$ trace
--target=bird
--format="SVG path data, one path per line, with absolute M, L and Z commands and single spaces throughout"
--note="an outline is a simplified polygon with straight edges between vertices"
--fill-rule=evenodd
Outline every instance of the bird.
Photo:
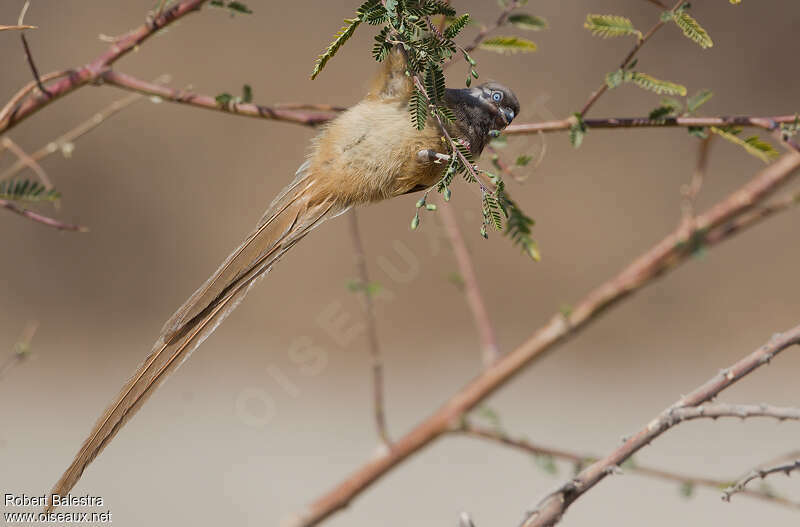
M 166 322 L 151 351 L 100 418 L 51 493 L 64 496 L 74 487 L 87 467 L 163 381 L 176 370 L 242 300 L 259 279 L 264 277 L 276 262 L 306 235 L 325 221 L 337 217 L 353 207 L 377 202 L 430 188 L 441 179 L 446 163 L 436 163 L 419 152 L 446 154 L 448 150 L 441 130 L 430 115 L 423 131 L 411 125 L 408 108 L 414 86 L 405 55 L 395 48 L 386 58 L 371 83 L 365 98 L 327 123 L 312 142 L 309 153 L 292 180 L 272 202 L 256 226 L 211 276 Z M 489 82 L 469 88 L 446 89 L 443 101 L 456 118 L 445 125 L 450 136 L 466 144 L 477 159 L 493 132 L 504 129 L 520 112 L 519 100 L 510 89 L 497 82 Z M 45 511 L 54 509 L 51 503 Z

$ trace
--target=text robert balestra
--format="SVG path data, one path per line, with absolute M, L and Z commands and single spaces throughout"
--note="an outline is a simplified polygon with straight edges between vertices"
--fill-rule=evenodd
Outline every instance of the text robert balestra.
M 5 493 L 3 502 L 5 507 L 45 507 L 51 505 L 57 507 L 69 506 L 96 507 L 100 507 L 104 506 L 104 499 L 100 496 L 67 494 L 65 495 L 52 494 L 34 495 Z

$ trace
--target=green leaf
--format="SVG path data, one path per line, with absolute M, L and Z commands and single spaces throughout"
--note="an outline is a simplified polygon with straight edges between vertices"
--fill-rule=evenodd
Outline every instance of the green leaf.
M 576 122 L 570 125 L 569 134 L 569 140 L 572 146 L 577 149 L 581 146 L 584 136 L 587 130 L 587 128 L 580 113 L 575 113 L 574 116 L 577 120 Z
M 768 163 L 773 159 L 779 156 L 778 152 L 771 144 L 764 141 L 757 136 L 753 136 L 743 139 L 738 136 L 742 129 L 711 127 L 710 130 L 714 133 L 734 144 L 738 145 L 745 149 L 748 153 L 762 160 L 763 162 Z
M 427 114 L 427 101 L 422 93 L 415 87 L 409 101 L 409 109 L 411 116 L 412 125 L 418 130 L 422 130 L 426 127 Z
M 249 103 L 251 103 L 253 99 L 253 94 L 251 86 L 247 84 L 245 84 L 244 86 L 243 84 L 243 89 L 242 102 Z
M 705 127 L 699 126 L 691 126 L 687 128 L 689 135 L 696 137 L 700 139 L 704 139 L 708 138 L 708 133 Z
M 444 98 L 446 88 L 444 75 L 440 65 L 438 64 L 430 64 L 425 73 L 424 83 L 429 101 L 434 104 L 441 102 Z
M 381 62 L 388 56 L 388 54 L 392 47 L 391 43 L 387 42 L 387 38 L 390 31 L 390 27 L 385 27 L 374 37 L 375 43 L 372 50 L 372 54 L 376 61 Z
M 231 1 L 225 2 L 221 0 L 212 0 L 209 4 L 210 6 L 219 8 L 223 8 L 228 10 L 232 16 L 237 13 L 242 14 L 252 14 L 253 12 L 247 5 L 241 2 L 237 1 Z
M 536 51 L 537 47 L 535 43 L 526 39 L 514 36 L 499 36 L 484 40 L 480 45 L 480 48 L 486 50 L 504 54 L 513 54 L 519 52 L 528 53 Z
M 225 92 L 219 94 L 215 97 L 215 101 L 222 106 L 226 106 L 230 104 L 230 103 L 234 101 L 235 97 L 229 93 Z
M 318 74 L 320 73 L 327 63 L 347 40 L 352 37 L 356 29 L 361 24 L 361 19 L 344 19 L 345 24 L 335 36 L 334 40 L 318 58 L 311 75 L 311 79 L 315 79 Z
M 701 106 L 710 100 L 713 96 L 713 92 L 710 90 L 702 90 L 687 99 L 687 111 L 692 114 Z
M 533 158 L 533 156 L 529 155 L 519 155 L 515 161 L 515 165 L 523 167 L 523 166 L 527 166 Z
M 60 193 L 54 189 L 48 189 L 42 184 L 38 182 L 25 179 L 15 180 L 0 181 L 0 199 L 24 202 L 30 202 L 55 201 L 62 197 Z
M 452 39 L 456 37 L 470 21 L 470 14 L 464 14 L 457 18 L 445 29 L 444 33 L 444 37 L 448 39 Z
M 624 80 L 635 84 L 639 87 L 658 94 L 677 95 L 685 96 L 687 91 L 685 86 L 668 81 L 658 79 L 647 74 L 636 72 L 626 72 Z
M 624 76 L 625 72 L 621 69 L 615 70 L 617 71 L 607 73 L 605 77 L 605 82 L 609 89 L 613 89 L 621 85 L 624 80 Z
M 535 16 L 525 13 L 513 13 L 508 18 L 508 22 L 517 27 L 522 29 L 535 31 L 547 29 L 548 25 L 547 21 L 543 17 Z
M 673 114 L 673 108 L 666 106 L 659 106 L 650 112 L 648 118 L 655 121 L 663 119 L 667 117 L 671 117 Z
M 683 497 L 687 499 L 691 498 L 694 494 L 695 486 L 692 481 L 685 481 L 680 484 L 679 489 L 679 494 Z
M 704 50 L 713 46 L 713 42 L 706 30 L 702 28 L 696 20 L 684 11 L 676 13 L 672 19 L 682 30 L 685 36 L 700 45 Z
M 634 35 L 641 39 L 643 34 L 634 27 L 630 19 L 621 16 L 613 15 L 604 15 L 588 14 L 583 28 L 590 30 L 594 36 L 599 36 L 604 38 Z

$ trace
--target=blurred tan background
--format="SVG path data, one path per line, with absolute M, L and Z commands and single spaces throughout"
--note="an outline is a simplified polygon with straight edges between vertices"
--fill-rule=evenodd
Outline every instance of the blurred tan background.
M 0 345 L 5 359 L 29 319 L 42 324 L 33 342 L 34 358 L 0 378 L 0 490 L 41 495 L 55 482 L 106 405 L 146 354 L 163 322 L 239 242 L 301 162 L 313 130 L 294 125 L 247 119 L 173 105 L 141 102 L 79 141 L 71 160 L 52 155 L 43 164 L 64 196 L 56 217 L 90 226 L 88 234 L 60 233 L 0 210 Z M 355 274 L 346 220 L 340 219 L 319 229 L 289 255 L 154 397 L 87 471 L 75 492 L 104 496 L 116 525 L 276 525 L 355 469 L 376 451 L 366 339 L 329 331 L 319 317 L 345 316 L 347 328 L 361 320 L 360 300 L 345 287 Z M 785 213 L 704 255 L 636 295 L 523 374 L 489 401 L 511 434 L 583 452 L 606 453 L 682 394 L 764 342 L 771 334 L 800 322 L 798 212 Z M 590 131 L 581 150 L 572 150 L 564 133 L 546 136 L 547 156 L 524 185 L 509 184 L 516 198 L 534 218 L 544 260 L 534 265 L 500 235 L 480 239 L 477 203 L 461 184 L 454 186 L 452 206 L 456 207 L 503 350 L 511 350 L 562 305 L 574 302 L 672 229 L 680 219 L 680 187 L 694 167 L 696 143 L 684 130 Z M 249 82 L 259 103 L 312 102 L 349 105 L 359 99 L 372 72 L 372 28 L 361 29 L 315 82 L 307 80 L 315 58 L 356 2 L 250 2 L 255 15 L 231 18 L 216 9 L 190 15 L 117 64 L 119 70 L 147 79 L 170 72 L 175 87 L 190 85 L 202 93 L 233 92 Z M 477 337 L 461 292 L 446 278 L 457 266 L 432 214 L 425 214 L 419 233 L 408 230 L 416 196 L 367 208 L 360 213 L 371 275 L 387 292 L 378 302 L 378 327 L 386 364 L 387 409 L 391 433 L 401 435 L 481 370 Z M 725 2 L 697 2 L 693 12 L 713 37 L 716 46 L 704 52 L 669 26 L 640 53 L 640 70 L 715 93 L 702 113 L 770 115 L 797 112 L 800 75 L 794 67 L 800 6 L 793 0 L 748 1 L 734 7 Z M 443 438 L 386 477 L 329 522 L 331 526 L 455 525 L 459 511 L 470 511 L 478 525 L 516 525 L 524 509 L 571 472 L 565 464 L 556 478 L 541 471 L 527 455 L 464 438 Z M 587 12 L 625 14 L 644 30 L 658 18 L 658 11 L 642 0 L 531 1 L 526 11 L 548 18 L 550 31 L 525 34 L 541 46 L 533 55 L 505 57 L 477 51 L 482 78 L 496 78 L 514 88 L 523 103 L 519 123 L 567 115 L 579 108 L 630 47 L 630 40 L 595 40 L 581 27 Z M 624 474 L 604 482 L 569 511 L 564 526 L 798 525 L 799 513 L 738 496 L 728 505 L 714 491 L 700 490 L 687 502 L 674 485 Z M 686 423 L 637 455 L 637 461 L 699 475 L 729 478 L 799 445 L 800 429 L 796 423 L 724 421 Z M 117 35 L 139 24 L 154 1 L 35 0 L 25 20 L 41 28 L 27 34 L 42 72 L 89 62 L 107 47 L 97 34 Z M 39 113 L 9 135 L 32 151 L 125 94 L 117 89 L 87 87 Z M 723 400 L 798 405 L 800 352 L 794 349 L 723 395 Z M 716 143 L 699 205 L 702 209 L 751 177 L 762 164 L 730 144 Z M 16 33 L 0 32 L 0 95 L 4 101 L 31 77 Z M 592 111 L 592 117 L 646 115 L 659 97 L 628 86 L 607 93 Z M 456 6 L 486 23 L 498 16 L 496 3 L 458 0 Z M 299 365 L 288 352 L 308 341 L 321 351 L 316 362 Z M 23 0 L 2 0 L 0 23 L 15 22 Z M 771 483 L 780 492 L 800 500 L 800 485 L 780 476 Z M 450 86 L 463 85 L 464 63 L 448 69 Z M 539 143 L 535 138 L 514 140 L 510 149 L 529 150 Z

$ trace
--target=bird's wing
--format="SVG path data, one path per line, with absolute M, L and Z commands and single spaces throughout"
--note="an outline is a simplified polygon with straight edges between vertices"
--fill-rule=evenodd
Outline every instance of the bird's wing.
M 219 268 L 166 323 L 151 352 L 96 424 L 69 467 L 53 488 L 52 494 L 65 495 L 73 488 L 90 462 L 96 457 L 120 429 L 135 413 L 152 393 L 214 330 L 239 303 L 259 278 L 264 276 L 275 262 L 306 234 L 325 220 L 342 213 L 347 209 L 331 200 L 316 200 L 315 181 L 306 162 L 298 171 L 296 178 L 273 202 L 257 226 Z M 54 508 L 51 503 L 46 510 Z

